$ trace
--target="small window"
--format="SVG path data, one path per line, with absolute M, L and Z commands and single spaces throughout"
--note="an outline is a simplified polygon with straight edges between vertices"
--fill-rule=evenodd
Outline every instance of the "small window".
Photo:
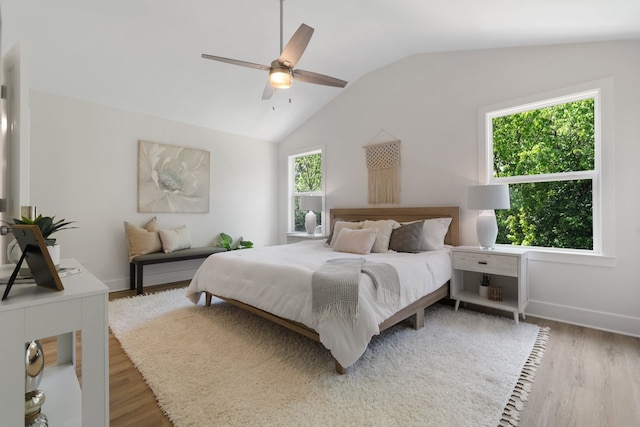
M 305 216 L 307 212 L 299 209 L 300 201 L 300 196 L 324 196 L 323 157 L 322 149 L 319 149 L 289 156 L 289 232 L 305 232 Z M 322 211 L 315 212 L 317 219 L 317 224 L 322 227 L 323 221 Z
M 596 222 L 600 199 L 598 188 L 599 176 L 599 118 L 598 90 L 573 95 L 486 113 L 488 183 L 509 183 L 511 198 L 511 209 L 495 211 L 499 229 L 497 243 L 552 248 L 593 250 L 598 248 L 598 234 L 599 226 Z

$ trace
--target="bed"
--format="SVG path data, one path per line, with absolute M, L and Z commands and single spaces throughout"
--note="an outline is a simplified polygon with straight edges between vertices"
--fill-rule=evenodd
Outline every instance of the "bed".
M 343 374 L 365 351 L 372 336 L 410 317 L 415 330 L 424 326 L 424 311 L 426 307 L 448 296 L 451 271 L 450 247 L 459 245 L 459 207 L 410 207 L 406 208 L 373 208 L 331 209 L 329 221 L 338 229 L 338 224 L 372 221 L 376 224 L 393 219 L 403 226 L 425 219 L 425 224 L 440 224 L 443 218 L 450 219 L 450 224 L 442 232 L 443 244 L 434 249 L 415 253 L 389 252 L 377 252 L 363 255 L 335 250 L 323 241 L 311 240 L 291 244 L 235 251 L 212 255 L 200 266 L 186 290 L 186 295 L 193 303 L 198 303 L 204 294 L 206 305 L 215 297 L 267 319 L 321 343 L 332 353 L 337 373 Z M 347 324 L 341 319 L 318 317 L 312 310 L 311 282 L 315 272 L 329 261 L 337 258 L 343 260 L 364 259 L 368 264 L 392 264 L 400 281 L 399 297 L 394 301 L 380 302 L 378 281 L 367 274 L 360 274 L 357 288 L 359 313 L 353 324 Z

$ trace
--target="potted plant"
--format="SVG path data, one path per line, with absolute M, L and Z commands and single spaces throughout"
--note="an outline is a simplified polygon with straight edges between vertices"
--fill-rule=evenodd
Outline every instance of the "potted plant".
M 483 273 L 481 283 L 479 289 L 479 295 L 482 297 L 488 297 L 489 292 L 488 291 L 490 284 L 490 278 L 489 274 L 485 273 Z
M 242 236 L 237 240 L 235 242 L 228 234 L 224 233 L 220 233 L 218 240 L 217 246 L 229 250 L 247 249 L 253 247 L 253 242 L 244 240 Z
M 47 245 L 52 246 L 56 244 L 56 238 L 49 237 L 56 232 L 62 230 L 67 229 L 78 228 L 68 226 L 76 221 L 67 221 L 63 219 L 55 222 L 55 216 L 49 217 L 50 216 L 45 217 L 39 214 L 35 219 L 30 219 L 26 217 L 22 217 L 21 219 L 13 219 L 13 223 L 16 224 L 37 225 L 39 228 Z
M 65 229 L 72 229 L 77 227 L 69 226 L 76 221 L 67 221 L 63 219 L 56 221 L 54 216 L 46 216 L 38 215 L 34 220 L 24 216 L 20 219 L 13 218 L 13 224 L 37 225 L 41 232 L 50 253 L 53 263 L 57 267 L 60 261 L 60 247 L 55 238 L 51 237 L 52 234 Z M 7 251 L 7 257 L 12 263 L 17 263 L 22 254 L 15 238 L 8 246 Z

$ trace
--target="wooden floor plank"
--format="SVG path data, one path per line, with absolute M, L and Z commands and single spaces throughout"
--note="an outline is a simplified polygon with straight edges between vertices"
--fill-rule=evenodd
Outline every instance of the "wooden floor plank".
M 640 425 L 640 415 L 638 411 L 637 378 L 640 362 L 640 339 L 562 323 L 535 319 L 527 319 L 531 322 L 551 327 L 550 339 L 542 362 L 537 371 L 533 389 L 521 415 L 521 426 L 581 426 L 633 426 Z M 635 376 L 629 369 L 630 364 L 636 368 Z

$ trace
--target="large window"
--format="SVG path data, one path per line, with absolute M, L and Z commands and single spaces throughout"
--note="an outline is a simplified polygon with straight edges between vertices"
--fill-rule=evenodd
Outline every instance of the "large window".
M 511 196 L 511 209 L 496 211 L 499 230 L 497 243 L 551 248 L 593 250 L 599 249 L 599 225 L 597 221 L 600 204 L 599 169 L 600 156 L 599 141 L 599 91 L 596 90 L 486 113 L 487 163 L 487 182 L 509 184 Z
M 289 232 L 301 232 L 305 231 L 305 216 L 307 212 L 299 209 L 300 196 L 324 196 L 323 159 L 323 153 L 321 148 L 310 151 L 289 156 L 289 192 L 290 196 L 289 201 Z M 323 224 L 322 211 L 316 212 L 318 226 Z

